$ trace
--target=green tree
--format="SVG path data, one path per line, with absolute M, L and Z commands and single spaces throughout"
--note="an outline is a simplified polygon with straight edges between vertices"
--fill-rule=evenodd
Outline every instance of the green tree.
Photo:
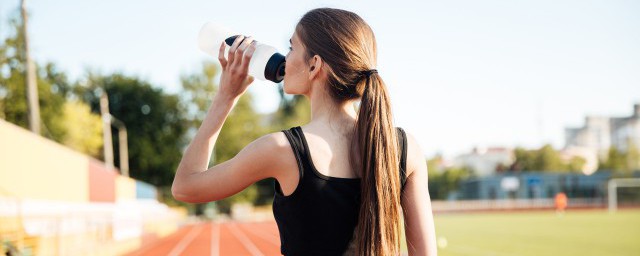
M 474 176 L 473 172 L 470 168 L 464 167 L 445 167 L 441 164 L 444 162 L 442 155 L 437 155 L 431 158 L 426 159 L 428 171 L 428 179 L 429 193 L 432 199 L 438 199 L 440 200 L 447 199 L 450 193 L 456 191 L 459 187 L 460 183 L 465 180 Z
M 515 148 L 514 153 L 516 159 L 514 164 L 510 167 L 510 171 L 550 171 L 554 172 L 563 171 L 580 171 L 586 162 L 586 160 L 579 157 L 575 157 L 566 162 L 562 160 L 558 151 L 554 149 L 551 145 L 548 144 L 536 150 L 529 150 L 521 148 Z
M 148 182 L 163 189 L 171 185 L 175 171 L 180 160 L 183 148 L 186 144 L 184 137 L 189 124 L 184 119 L 184 109 L 180 106 L 178 96 L 164 93 L 161 89 L 154 88 L 147 82 L 136 77 L 119 74 L 104 75 L 88 74 L 85 82 L 75 89 L 82 100 L 90 105 L 93 113 L 100 113 L 99 98 L 102 91 L 107 93 L 109 102 L 109 112 L 125 124 L 128 134 L 128 144 L 130 176 L 137 179 Z M 115 164 L 119 165 L 119 160 L 117 131 L 112 126 Z
M 429 189 L 429 193 L 432 199 L 438 199 L 442 200 L 447 198 L 450 193 L 458 189 L 461 182 L 473 176 L 473 172 L 468 168 L 447 168 L 441 173 L 429 174 L 429 179 L 428 183 Z
M 621 152 L 616 148 L 612 146 L 613 147 L 610 147 L 608 152 L 606 161 L 600 161 L 600 164 L 599 169 L 605 170 L 620 171 L 624 171 L 627 169 L 626 166 L 626 157 L 624 153 L 625 152 Z
M 580 157 L 574 157 L 570 159 L 571 160 L 567 164 L 565 169 L 571 171 L 581 171 L 584 167 L 586 163 L 586 161 L 584 158 Z
M 537 154 L 535 150 L 529 150 L 521 148 L 516 148 L 514 151 L 515 161 L 511 168 L 512 171 L 528 171 L 539 170 L 536 166 L 536 162 Z
M 560 171 L 564 169 L 559 154 L 550 144 L 545 145 L 537 151 L 536 157 L 534 161 L 534 170 L 547 171 Z
M 628 140 L 628 146 L 626 151 L 618 150 L 615 146 L 610 147 L 607 156 L 607 160 L 600 160 L 598 170 L 609 170 L 613 171 L 616 175 L 625 176 L 630 176 L 632 171 L 640 169 L 640 154 L 637 147 L 633 142 L 634 141 Z
M 626 154 L 627 164 L 627 170 L 628 172 L 640 170 L 640 153 L 638 147 L 639 146 L 635 144 L 631 138 L 629 138 L 627 143 L 628 147 Z
M 215 80 L 219 72 L 219 66 L 211 62 L 203 62 L 200 71 L 192 74 L 182 75 L 181 78 L 181 82 L 182 90 L 180 95 L 181 103 L 186 110 L 185 117 L 190 123 L 191 133 L 195 134 L 195 132 L 204 118 L 206 114 L 217 89 L 217 84 Z
M 103 133 L 102 119 L 98 114 L 92 113 L 88 105 L 80 101 L 73 100 L 65 102 L 62 117 L 67 133 L 63 141 L 65 145 L 76 150 L 92 156 L 99 159 L 102 155 L 103 143 Z
M 0 68 L 3 72 L 0 73 L 0 117 L 12 123 L 28 129 L 28 108 L 26 96 L 26 60 L 24 35 L 22 28 L 22 23 L 20 19 L 14 18 L 10 20 L 10 33 L 8 37 L 4 39 L 4 43 L 0 47 Z M 62 110 L 66 95 L 65 89 L 69 86 L 65 76 L 58 72 L 53 64 L 48 64 L 43 68 L 36 64 L 36 80 L 37 80 L 42 129 L 42 135 L 55 141 L 60 142 L 64 141 L 66 133 L 60 114 Z
M 434 176 L 440 173 L 442 173 L 442 166 L 443 158 L 441 155 L 437 155 L 428 160 L 427 158 L 427 168 L 429 177 Z

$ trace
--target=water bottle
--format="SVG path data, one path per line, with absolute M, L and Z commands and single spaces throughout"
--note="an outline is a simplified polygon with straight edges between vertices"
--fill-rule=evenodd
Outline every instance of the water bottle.
M 248 74 L 258 79 L 271 81 L 278 83 L 283 80 L 285 72 L 285 56 L 277 52 L 276 48 L 270 45 L 262 44 L 258 42 L 249 64 Z M 239 34 L 219 24 L 209 22 L 204 24 L 199 33 L 198 40 L 199 49 L 217 59 L 219 54 L 219 50 L 221 42 L 226 42 L 227 46 L 224 53 L 228 60 L 228 51 L 235 39 Z

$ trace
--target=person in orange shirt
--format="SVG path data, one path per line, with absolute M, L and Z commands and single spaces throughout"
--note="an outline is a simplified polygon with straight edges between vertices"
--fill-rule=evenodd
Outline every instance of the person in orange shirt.
M 565 193 L 564 192 L 560 192 L 556 194 L 555 199 L 555 204 L 556 212 L 559 213 L 564 213 L 568 203 L 568 199 Z

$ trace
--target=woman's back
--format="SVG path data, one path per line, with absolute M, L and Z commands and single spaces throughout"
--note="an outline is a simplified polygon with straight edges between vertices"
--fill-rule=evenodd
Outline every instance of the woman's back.
M 350 161 L 351 143 L 353 136 L 353 124 L 347 128 L 340 127 L 340 128 L 329 125 L 315 125 L 313 123 L 301 127 L 303 131 L 309 148 L 312 149 L 310 152 L 314 165 L 319 172 L 327 176 L 347 178 L 359 178 L 360 176 L 355 167 L 351 165 Z M 351 121 L 355 124 L 355 120 Z
M 353 240 L 354 231 L 358 221 L 361 189 L 360 178 L 355 177 L 349 178 L 327 175 L 329 172 L 319 172 L 317 165 L 331 166 L 331 160 L 340 159 L 338 151 L 330 147 L 331 143 L 322 137 L 316 137 L 318 148 L 324 147 L 326 156 L 338 156 L 323 158 L 319 161 L 312 161 L 312 153 L 316 148 L 309 143 L 308 136 L 301 127 L 295 127 L 288 130 L 283 131 L 289 142 L 298 167 L 294 170 L 283 170 L 283 172 L 294 172 L 298 173 L 299 180 L 293 192 L 288 195 L 284 194 L 280 184 L 277 179 L 274 183 L 275 191 L 273 206 L 273 212 L 279 228 L 281 241 L 281 253 L 288 255 L 342 255 L 347 249 L 349 242 Z M 348 148 L 347 139 L 341 141 L 334 138 L 333 143 L 339 147 L 342 142 L 344 148 Z M 406 155 L 405 139 L 400 139 L 399 149 L 405 149 L 402 155 Z M 406 177 L 404 173 L 406 162 L 401 160 L 401 178 Z M 399 138 L 405 138 L 403 130 L 398 129 Z M 348 157 L 341 159 L 348 163 Z M 404 179 L 397 181 L 404 184 Z

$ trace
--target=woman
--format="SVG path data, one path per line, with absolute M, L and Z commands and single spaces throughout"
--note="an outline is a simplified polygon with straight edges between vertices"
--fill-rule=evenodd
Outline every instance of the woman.
M 227 60 L 224 56 L 225 44 L 221 44 L 219 58 L 222 68 L 220 87 L 206 116 L 194 139 L 188 147 L 177 170 L 172 189 L 175 198 L 184 202 L 197 203 L 218 200 L 234 195 L 255 182 L 270 177 L 275 178 L 274 215 L 280 231 L 282 253 L 286 255 L 397 255 L 400 251 L 401 214 L 404 214 L 404 222 L 409 255 L 436 255 L 434 225 L 427 185 L 427 169 L 423 154 L 415 139 L 400 129 L 394 129 L 389 97 L 385 84 L 376 69 L 376 43 L 372 30 L 358 15 L 344 10 L 322 8 L 309 11 L 300 19 L 290 40 L 291 46 L 286 58 L 284 89 L 286 93 L 305 95 L 311 102 L 311 121 L 304 126 L 266 135 L 249 144 L 232 159 L 207 169 L 209 157 L 224 121 L 238 99 L 246 90 L 254 79 L 247 75 L 249 61 L 255 49 L 254 39 L 239 37 L 230 48 Z M 353 106 L 360 101 L 358 114 Z

